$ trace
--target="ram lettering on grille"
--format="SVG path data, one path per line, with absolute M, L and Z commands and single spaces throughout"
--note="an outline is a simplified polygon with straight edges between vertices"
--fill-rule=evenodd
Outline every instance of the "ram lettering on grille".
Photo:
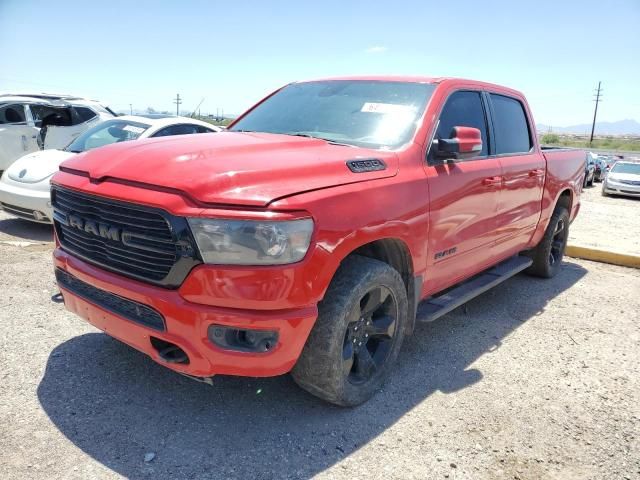
M 90 234 L 103 238 L 115 241 L 121 241 L 121 230 L 116 227 L 100 222 L 85 219 L 77 215 L 72 214 L 68 216 L 68 225 Z

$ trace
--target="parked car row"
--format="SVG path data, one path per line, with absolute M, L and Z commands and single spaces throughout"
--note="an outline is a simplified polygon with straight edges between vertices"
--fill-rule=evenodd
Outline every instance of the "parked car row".
M 585 167 L 585 174 L 583 183 L 583 187 L 592 187 L 594 182 L 603 182 L 602 195 L 616 195 L 635 196 L 640 195 L 640 162 L 632 160 L 630 161 L 625 161 L 623 155 L 600 155 L 592 152 L 588 152 Z
M 62 135 L 56 135 L 55 148 L 50 148 L 50 131 L 46 134 L 45 149 L 35 151 L 15 160 L 0 177 L 0 208 L 17 217 L 41 223 L 53 223 L 53 211 L 50 198 L 50 180 L 62 162 L 82 152 L 110 144 L 140 139 L 189 134 L 212 133 L 220 131 L 219 127 L 191 118 L 161 115 L 113 117 L 110 113 L 106 121 L 101 121 L 104 117 L 98 112 L 93 117 L 81 125 L 85 130 L 81 133 L 74 129 L 65 132 L 67 143 L 60 148 Z M 7 124 L 8 132 L 18 132 L 23 128 L 32 128 L 27 125 Z M 20 105 L 29 114 L 37 110 L 38 104 L 28 104 Z M 10 144 L 15 135 L 3 137 L 0 129 L 0 145 Z M 10 107 L 4 109 L 6 119 L 6 112 L 18 111 L 18 104 L 13 102 Z M 84 108 L 76 105 L 69 108 L 78 110 Z M 14 131 L 11 127 L 19 127 Z

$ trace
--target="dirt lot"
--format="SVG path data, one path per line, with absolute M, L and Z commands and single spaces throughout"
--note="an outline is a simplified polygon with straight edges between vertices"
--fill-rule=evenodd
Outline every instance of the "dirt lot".
M 545 281 L 520 275 L 432 324 L 420 326 L 404 348 L 395 376 L 381 393 L 360 408 L 346 410 L 328 406 L 296 388 L 288 376 L 270 379 L 216 378 L 212 387 L 180 377 L 84 323 L 49 299 L 57 291 L 52 277 L 48 228 L 0 218 L 0 379 L 0 470 L 5 478 L 308 478 L 316 475 L 321 478 L 598 479 L 640 478 L 640 406 L 639 352 L 640 271 L 568 259 L 556 279 Z
M 621 252 L 640 256 L 640 198 L 605 196 L 601 195 L 602 183 L 595 183 L 593 187 L 584 188 L 581 198 L 581 212 L 571 227 L 569 243 L 577 245 Z

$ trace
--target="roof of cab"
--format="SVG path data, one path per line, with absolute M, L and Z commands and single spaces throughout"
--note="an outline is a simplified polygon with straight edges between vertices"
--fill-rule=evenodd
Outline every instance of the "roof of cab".
M 301 81 L 293 83 L 303 83 L 321 81 L 380 81 L 397 82 L 420 83 L 443 84 L 460 84 L 473 85 L 479 88 L 483 88 L 487 89 L 513 93 L 523 96 L 519 91 L 505 86 L 482 81 L 453 77 L 410 76 L 394 75 L 359 75 L 355 76 L 328 77 Z

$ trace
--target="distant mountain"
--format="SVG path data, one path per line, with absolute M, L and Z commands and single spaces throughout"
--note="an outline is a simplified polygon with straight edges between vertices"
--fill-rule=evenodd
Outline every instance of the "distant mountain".
M 630 119 L 626 119 L 614 122 L 596 122 L 595 133 L 599 135 L 640 135 L 640 122 Z M 558 127 L 541 124 L 537 124 L 536 126 L 538 133 L 546 133 L 550 130 L 554 133 L 567 133 L 582 134 L 591 132 L 591 124 L 583 124 L 564 127 Z

